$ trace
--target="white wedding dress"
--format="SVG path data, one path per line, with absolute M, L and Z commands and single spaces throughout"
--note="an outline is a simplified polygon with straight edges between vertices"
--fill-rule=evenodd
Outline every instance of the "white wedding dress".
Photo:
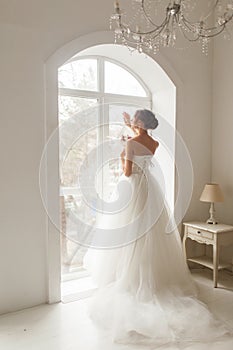
M 120 211 L 107 215 L 100 215 L 98 225 L 105 229 L 106 234 L 103 240 L 105 249 L 93 249 L 89 248 L 84 258 L 84 267 L 89 271 L 99 288 L 90 299 L 89 306 L 89 314 L 96 324 L 110 334 L 113 341 L 123 343 L 128 343 L 161 345 L 176 342 L 212 341 L 230 335 L 230 331 L 225 324 L 216 319 L 203 302 L 198 299 L 198 289 L 184 260 L 180 236 L 177 228 L 170 233 L 166 233 L 169 213 L 161 187 L 155 177 L 150 170 L 152 156 L 134 156 L 132 175 L 128 178 L 123 174 L 118 182 L 131 187 L 131 196 L 127 206 Z M 115 236 L 111 233 L 115 227 L 118 240 L 111 246 Z M 125 244 L 116 244 L 123 241 L 121 236 L 122 232 L 125 237 Z M 93 237 L 93 246 L 98 241 L 98 237 Z M 108 238 L 108 229 L 110 233 Z

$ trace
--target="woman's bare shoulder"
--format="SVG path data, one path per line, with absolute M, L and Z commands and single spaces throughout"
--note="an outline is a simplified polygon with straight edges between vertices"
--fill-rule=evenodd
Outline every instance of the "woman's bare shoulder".
M 151 136 L 149 136 L 151 140 L 154 144 L 157 148 L 159 146 L 159 142 L 156 140 Z
M 157 147 L 159 146 L 159 142 L 158 141 L 153 139 L 154 142 Z
M 132 141 L 131 142 L 135 140 L 140 139 L 140 135 L 136 135 L 134 136 L 129 138 L 128 141 L 128 142 Z
M 135 141 L 138 142 L 139 142 L 140 138 L 137 136 L 133 136 L 135 137 L 132 137 L 128 139 L 126 144 L 130 145 L 131 147 L 134 143 L 135 145 Z

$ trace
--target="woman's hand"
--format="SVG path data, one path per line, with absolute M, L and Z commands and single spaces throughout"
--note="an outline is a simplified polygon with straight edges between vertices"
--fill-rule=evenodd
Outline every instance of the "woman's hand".
M 134 125 L 132 124 L 131 123 L 131 119 L 129 114 L 125 112 L 123 112 L 123 115 L 124 121 L 126 125 L 127 126 L 132 129 L 132 131 L 135 133 L 133 134 L 137 134 L 137 132 Z
M 123 111 L 123 116 L 125 124 L 130 127 L 131 127 L 131 123 L 130 116 L 128 113 L 124 112 Z

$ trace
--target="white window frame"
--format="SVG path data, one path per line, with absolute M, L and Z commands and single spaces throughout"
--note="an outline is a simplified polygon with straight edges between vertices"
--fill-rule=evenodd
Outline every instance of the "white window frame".
M 99 114 L 99 125 L 103 125 L 103 127 L 100 127 L 98 131 L 98 138 L 100 142 L 103 141 L 108 132 L 109 116 L 109 105 L 130 105 L 151 109 L 152 105 L 152 95 L 149 89 L 139 76 L 127 66 L 118 61 L 104 56 L 91 55 L 75 56 L 63 64 L 65 65 L 79 60 L 92 59 L 97 59 L 97 91 L 86 90 L 67 88 L 58 88 L 58 96 L 67 96 L 72 97 L 96 99 L 99 104 L 98 116 Z M 105 92 L 105 62 L 107 61 L 117 65 L 132 75 L 144 89 L 147 96 L 143 97 L 139 96 L 115 94 Z M 72 194 L 75 190 L 75 187 L 70 188 Z M 66 192 L 69 188 L 68 186 L 63 188 Z M 102 179 L 102 189 L 104 186 L 102 177 Z M 63 280 L 67 280 L 64 277 Z M 99 156 L 102 157 L 101 153 Z
M 97 99 L 102 104 L 123 103 L 135 105 L 145 105 L 145 107 L 151 108 L 152 104 L 152 95 L 149 89 L 139 76 L 134 72 L 130 68 L 116 60 L 114 60 L 104 56 L 88 55 L 83 56 L 77 56 L 69 60 L 65 64 L 80 60 L 89 59 L 97 59 L 97 91 L 86 90 L 65 88 L 59 88 L 59 96 L 66 96 L 86 98 L 92 98 Z M 104 62 L 107 61 L 117 65 L 127 71 L 141 84 L 145 91 L 147 95 L 146 97 L 135 96 L 129 95 L 113 94 L 105 92 L 104 81 L 105 72 L 104 71 Z

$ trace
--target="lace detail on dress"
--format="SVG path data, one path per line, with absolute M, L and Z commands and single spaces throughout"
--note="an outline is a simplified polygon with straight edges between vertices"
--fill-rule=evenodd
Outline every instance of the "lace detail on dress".
M 146 155 L 142 156 L 134 156 L 133 162 L 132 173 L 135 174 L 142 174 L 146 175 L 146 174 L 149 170 L 149 168 L 154 166 L 153 162 L 152 161 L 153 155 Z

